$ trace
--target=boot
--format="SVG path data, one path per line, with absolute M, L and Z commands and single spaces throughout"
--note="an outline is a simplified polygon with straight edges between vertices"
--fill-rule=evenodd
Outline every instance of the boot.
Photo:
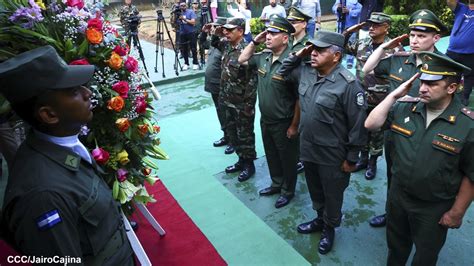
M 244 162 L 243 170 L 241 172 L 238 177 L 238 181 L 241 182 L 248 180 L 251 177 L 255 174 L 255 168 L 254 164 L 253 159 L 245 159 Z
M 243 169 L 243 161 L 240 157 L 239 160 L 239 161 L 233 165 L 226 167 L 225 170 L 226 173 L 232 173 L 240 171 Z
M 359 158 L 358 162 L 356 164 L 356 170 L 354 171 L 359 171 L 363 169 L 366 169 L 368 164 L 368 152 L 364 151 L 362 151 Z
M 365 173 L 365 177 L 367 180 L 371 180 L 375 178 L 376 177 L 377 165 L 377 160 L 378 156 L 370 156 L 370 159 L 368 163 L 367 169 Z
M 335 235 L 335 230 L 334 228 L 330 226 L 325 224 L 324 227 L 319 244 L 318 250 L 320 254 L 326 254 L 330 251 L 331 251 L 334 241 Z

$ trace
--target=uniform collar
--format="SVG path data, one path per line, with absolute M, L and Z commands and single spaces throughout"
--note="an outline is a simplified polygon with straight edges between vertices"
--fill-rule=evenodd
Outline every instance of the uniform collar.
M 281 63 L 283 62 L 283 60 L 287 58 L 289 53 L 291 52 L 291 48 L 290 45 L 287 45 L 286 49 L 283 52 L 275 62 L 277 62 L 277 61 Z M 271 52 L 267 55 L 266 60 L 270 62 L 272 61 L 273 53 L 270 51 Z
M 26 144 L 36 151 L 41 154 L 65 168 L 74 171 L 78 171 L 81 163 L 82 158 L 77 154 L 71 150 L 67 148 L 45 140 L 38 138 L 32 130 L 28 135 L 25 141 Z M 92 158 L 92 167 L 100 173 L 105 173 L 96 163 Z M 84 162 L 88 164 L 88 162 L 84 160 Z
M 303 38 L 295 43 L 294 42 L 294 37 L 292 37 L 291 42 L 293 47 L 297 45 L 298 44 L 302 44 L 303 46 L 304 47 L 306 43 L 309 39 L 308 34 L 305 34 Z
M 412 52 L 404 62 L 406 64 L 411 64 L 415 66 L 416 66 L 416 54 L 413 53 Z M 433 53 L 434 53 L 441 55 L 445 55 L 443 54 L 435 47 Z
M 454 96 L 451 102 L 448 106 L 437 118 L 438 119 L 442 119 L 452 124 L 455 124 L 457 117 L 462 107 L 463 107 L 458 97 Z M 426 107 L 424 103 L 420 102 L 413 107 L 412 111 L 418 113 L 424 117 L 425 118 L 426 111 Z
M 339 72 L 341 71 L 341 63 L 338 63 L 336 66 L 330 73 L 320 80 L 318 82 L 325 80 L 330 81 L 334 83 L 335 82 Z M 317 75 L 316 71 L 315 74 Z

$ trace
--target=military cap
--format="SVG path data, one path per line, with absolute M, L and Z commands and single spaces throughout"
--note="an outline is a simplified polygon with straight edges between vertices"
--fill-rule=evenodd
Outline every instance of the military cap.
M 324 48 L 332 46 L 330 45 L 335 45 L 340 47 L 343 48 L 345 43 L 345 39 L 343 35 L 335 32 L 323 30 L 320 30 L 315 36 L 315 38 L 309 40 L 306 44 L 313 44 L 314 46 Z
M 269 24 L 266 29 L 267 31 L 274 32 L 283 32 L 288 33 L 290 34 L 295 32 L 295 30 L 292 24 L 285 18 L 278 15 L 272 15 L 271 17 L 270 15 L 270 20 Z
M 287 20 L 291 21 L 295 20 L 302 21 L 309 21 L 312 17 L 299 9 L 295 7 L 290 7 L 287 18 Z
M 221 26 L 227 23 L 227 18 L 225 17 L 217 17 L 215 21 L 211 23 L 211 25 L 216 26 Z
M 418 54 L 422 61 L 421 73 L 420 80 L 434 81 L 443 79 L 444 76 L 454 76 L 464 74 L 468 74 L 471 70 L 470 68 L 459 63 L 444 55 L 440 55 L 432 52 L 420 52 Z
M 390 24 L 391 22 L 391 17 L 388 15 L 384 13 L 380 12 L 372 12 L 369 19 L 367 19 L 367 21 L 373 23 L 377 24 L 388 23 Z
M 245 19 L 241 18 L 231 18 L 224 26 L 223 24 L 223 28 L 228 29 L 234 29 L 238 27 L 243 28 L 241 29 L 245 28 Z
M 443 32 L 448 31 L 446 27 L 434 13 L 427 9 L 422 9 L 414 12 L 410 17 L 409 22 L 410 30 L 414 30 L 428 32 Z
M 20 54 L 0 64 L 0 92 L 12 103 L 19 103 L 40 95 L 49 89 L 54 90 L 58 90 L 76 87 L 85 84 L 92 78 L 95 68 L 91 65 L 67 65 L 65 61 L 59 56 L 54 48 L 48 45 L 31 50 Z

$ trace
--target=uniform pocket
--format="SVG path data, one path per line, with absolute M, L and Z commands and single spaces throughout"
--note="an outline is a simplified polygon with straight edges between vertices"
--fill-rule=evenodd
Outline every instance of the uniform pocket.
M 337 97 L 333 95 L 327 95 L 323 96 L 319 96 L 316 100 L 314 107 L 314 118 L 324 123 L 331 124 L 333 124 L 334 120 L 334 116 L 335 108 L 337 100 Z

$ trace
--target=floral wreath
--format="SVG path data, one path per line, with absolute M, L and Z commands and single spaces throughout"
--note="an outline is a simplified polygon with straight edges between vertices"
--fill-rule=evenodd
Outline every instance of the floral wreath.
M 114 198 L 123 205 L 130 207 L 132 200 L 143 203 L 156 201 L 145 189 L 145 182 L 153 185 L 158 178 L 156 174 L 158 167 L 154 159 L 168 159 L 166 153 L 159 147 L 160 141 L 158 135 L 160 128 L 153 117 L 154 113 L 150 104 L 152 100 L 146 89 L 141 86 L 143 75 L 137 59 L 133 55 L 136 51 L 130 52 L 125 39 L 110 22 L 103 17 L 103 3 L 85 4 L 83 0 L 44 1 L 40 0 L 0 0 L 0 62 L 22 52 L 46 45 L 52 45 L 69 65 L 93 65 L 97 68 L 89 85 L 93 93 L 94 119 L 81 130 L 80 138 L 91 151 L 92 156 L 105 172 L 102 176 L 112 189 Z

